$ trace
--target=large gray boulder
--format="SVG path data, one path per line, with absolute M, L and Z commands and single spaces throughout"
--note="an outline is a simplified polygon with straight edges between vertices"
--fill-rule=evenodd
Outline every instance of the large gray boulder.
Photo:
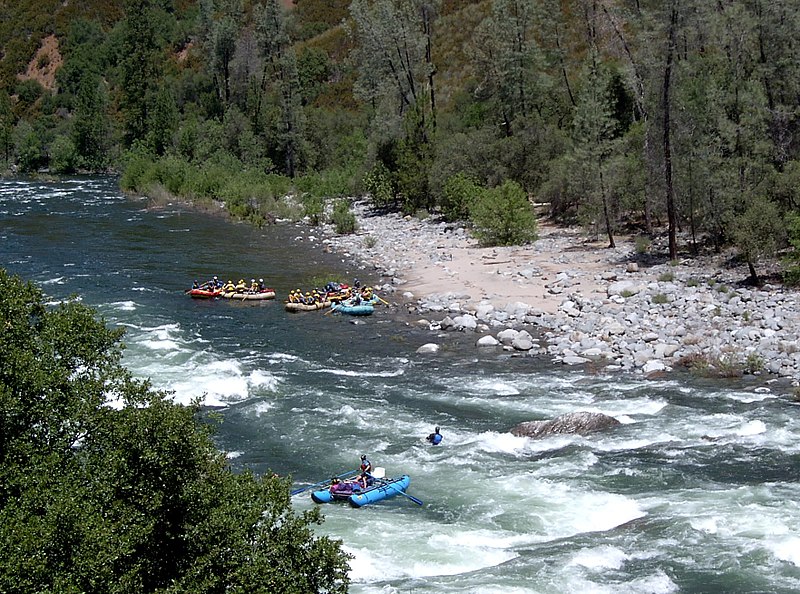
M 621 424 L 618 420 L 613 417 L 600 413 L 581 411 L 565 414 L 548 421 L 534 421 L 522 422 L 511 429 L 511 433 L 516 436 L 539 438 L 559 434 L 574 434 L 583 435 L 617 426 Z

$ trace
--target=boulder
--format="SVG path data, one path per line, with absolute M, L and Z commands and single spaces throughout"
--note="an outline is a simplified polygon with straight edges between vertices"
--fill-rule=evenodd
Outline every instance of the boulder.
M 511 433 L 516 436 L 535 438 L 540 438 L 552 435 L 567 434 L 585 435 L 590 433 L 615 427 L 621 424 L 618 420 L 613 417 L 601 413 L 581 411 L 565 414 L 548 421 L 534 421 L 522 422 L 511 429 Z
M 492 346 L 496 346 L 500 343 L 491 335 L 487 335 L 480 338 L 476 343 L 478 347 L 482 347 L 486 346 L 490 347 Z
M 419 347 L 415 352 L 422 354 L 433 353 L 437 353 L 441 347 L 437 344 L 433 343 L 428 343 Z

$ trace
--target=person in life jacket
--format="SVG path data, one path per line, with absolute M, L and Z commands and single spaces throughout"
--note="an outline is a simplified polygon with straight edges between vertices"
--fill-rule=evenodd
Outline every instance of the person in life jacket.
M 264 283 L 264 279 L 263 278 L 259 278 L 258 286 L 258 290 L 263 292 L 264 291 L 266 290 L 266 287 Z
M 343 481 L 336 477 L 332 479 L 331 485 L 329 490 L 333 494 L 338 494 L 347 495 L 352 494 L 353 488 L 353 484 L 349 482 Z
M 255 278 L 252 278 L 250 284 L 249 290 L 250 292 L 255 293 L 259 291 L 259 288 Z
M 234 292 L 236 287 L 235 286 L 232 280 L 229 280 L 224 286 L 223 290 L 226 292 Z
M 368 459 L 366 455 L 362 454 L 360 458 L 360 469 L 361 473 L 358 479 L 364 489 L 366 489 L 369 483 L 370 475 L 373 471 L 373 467 L 371 463 Z
M 443 437 L 440 433 L 440 427 L 436 426 L 433 433 L 429 434 L 426 439 L 433 445 L 438 445 L 441 441 Z
M 242 292 L 246 291 L 247 287 L 246 283 L 245 283 L 244 279 L 240 279 L 240 281 L 236 284 L 236 288 L 237 292 Z

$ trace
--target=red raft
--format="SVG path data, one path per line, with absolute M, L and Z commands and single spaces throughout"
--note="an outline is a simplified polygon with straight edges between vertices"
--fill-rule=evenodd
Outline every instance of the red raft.
M 195 288 L 188 291 L 188 293 L 192 298 L 199 299 L 209 299 L 219 297 L 223 294 L 222 290 L 212 290 L 199 288 Z

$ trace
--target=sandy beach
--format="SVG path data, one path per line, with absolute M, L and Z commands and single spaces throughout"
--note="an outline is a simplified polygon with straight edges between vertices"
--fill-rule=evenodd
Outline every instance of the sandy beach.
M 634 244 L 631 237 L 615 238 L 616 248 L 608 248 L 607 239 L 588 238 L 578 229 L 559 227 L 540 218 L 538 230 L 539 239 L 530 245 L 506 247 L 483 247 L 463 229 L 452 225 L 395 214 L 372 216 L 365 205 L 359 203 L 355 209 L 359 225 L 359 232 L 351 236 L 333 236 L 330 240 L 335 250 L 353 254 L 373 268 L 409 298 L 420 299 L 428 296 L 449 294 L 459 298 L 463 304 L 486 302 L 500 309 L 510 302 L 522 302 L 545 313 L 555 313 L 566 295 L 574 295 L 583 298 L 602 298 L 607 293 L 602 278 L 612 276 L 612 271 L 624 269 L 634 256 Z

